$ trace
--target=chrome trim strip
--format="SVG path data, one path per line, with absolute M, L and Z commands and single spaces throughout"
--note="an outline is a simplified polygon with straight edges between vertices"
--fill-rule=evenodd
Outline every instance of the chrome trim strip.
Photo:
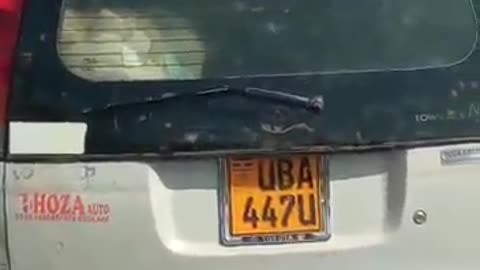
M 444 165 L 468 164 L 476 163 L 480 163 L 480 147 L 472 147 L 468 148 L 449 149 L 441 151 L 441 164 Z

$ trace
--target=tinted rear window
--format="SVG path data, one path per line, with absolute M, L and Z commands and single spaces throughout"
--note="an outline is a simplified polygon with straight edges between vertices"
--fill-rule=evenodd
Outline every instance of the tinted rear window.
M 458 63 L 468 55 L 476 43 L 476 26 L 475 17 L 469 0 L 313 0 L 249 1 L 209 0 L 200 2 L 180 0 L 136 0 L 65 0 L 63 10 L 63 16 L 58 43 L 59 54 L 67 68 L 79 76 L 92 80 L 171 80 L 281 75 L 292 74 L 361 72 L 376 70 L 404 70 L 446 66 Z

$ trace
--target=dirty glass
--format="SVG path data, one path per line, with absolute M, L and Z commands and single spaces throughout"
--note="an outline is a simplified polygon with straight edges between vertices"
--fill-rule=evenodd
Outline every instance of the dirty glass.
M 206 0 L 202 1 L 182 0 L 65 0 L 57 44 L 58 52 L 66 67 L 77 76 L 96 81 L 173 80 L 307 74 L 324 74 L 375 71 L 421 69 L 453 65 L 465 59 L 476 45 L 476 20 L 469 0 L 243 0 Z

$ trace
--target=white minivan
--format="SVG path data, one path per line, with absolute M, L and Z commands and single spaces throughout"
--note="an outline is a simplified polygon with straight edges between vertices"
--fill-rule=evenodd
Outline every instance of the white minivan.
M 480 0 L 202 0 L 0 0 L 0 129 L 1 133 L 0 270 L 159 270 L 290 270 L 294 269 L 343 270 L 480 270 L 480 52 L 478 46 Z

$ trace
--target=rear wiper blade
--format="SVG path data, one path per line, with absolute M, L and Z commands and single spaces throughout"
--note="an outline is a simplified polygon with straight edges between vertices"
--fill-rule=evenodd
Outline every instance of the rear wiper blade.
M 157 97 L 148 97 L 142 100 L 122 103 L 113 103 L 100 108 L 89 108 L 82 111 L 83 114 L 86 114 L 102 112 L 106 112 L 119 109 L 125 109 L 135 107 L 161 103 L 170 100 L 179 98 L 192 97 L 212 96 L 220 94 L 227 94 L 229 93 L 265 99 L 284 103 L 289 105 L 301 107 L 313 112 L 320 112 L 324 107 L 324 101 L 322 96 L 308 97 L 272 90 L 252 87 L 239 88 L 235 88 L 228 86 L 222 86 L 218 87 L 214 87 L 200 90 L 174 93 L 176 92 L 169 92 Z

